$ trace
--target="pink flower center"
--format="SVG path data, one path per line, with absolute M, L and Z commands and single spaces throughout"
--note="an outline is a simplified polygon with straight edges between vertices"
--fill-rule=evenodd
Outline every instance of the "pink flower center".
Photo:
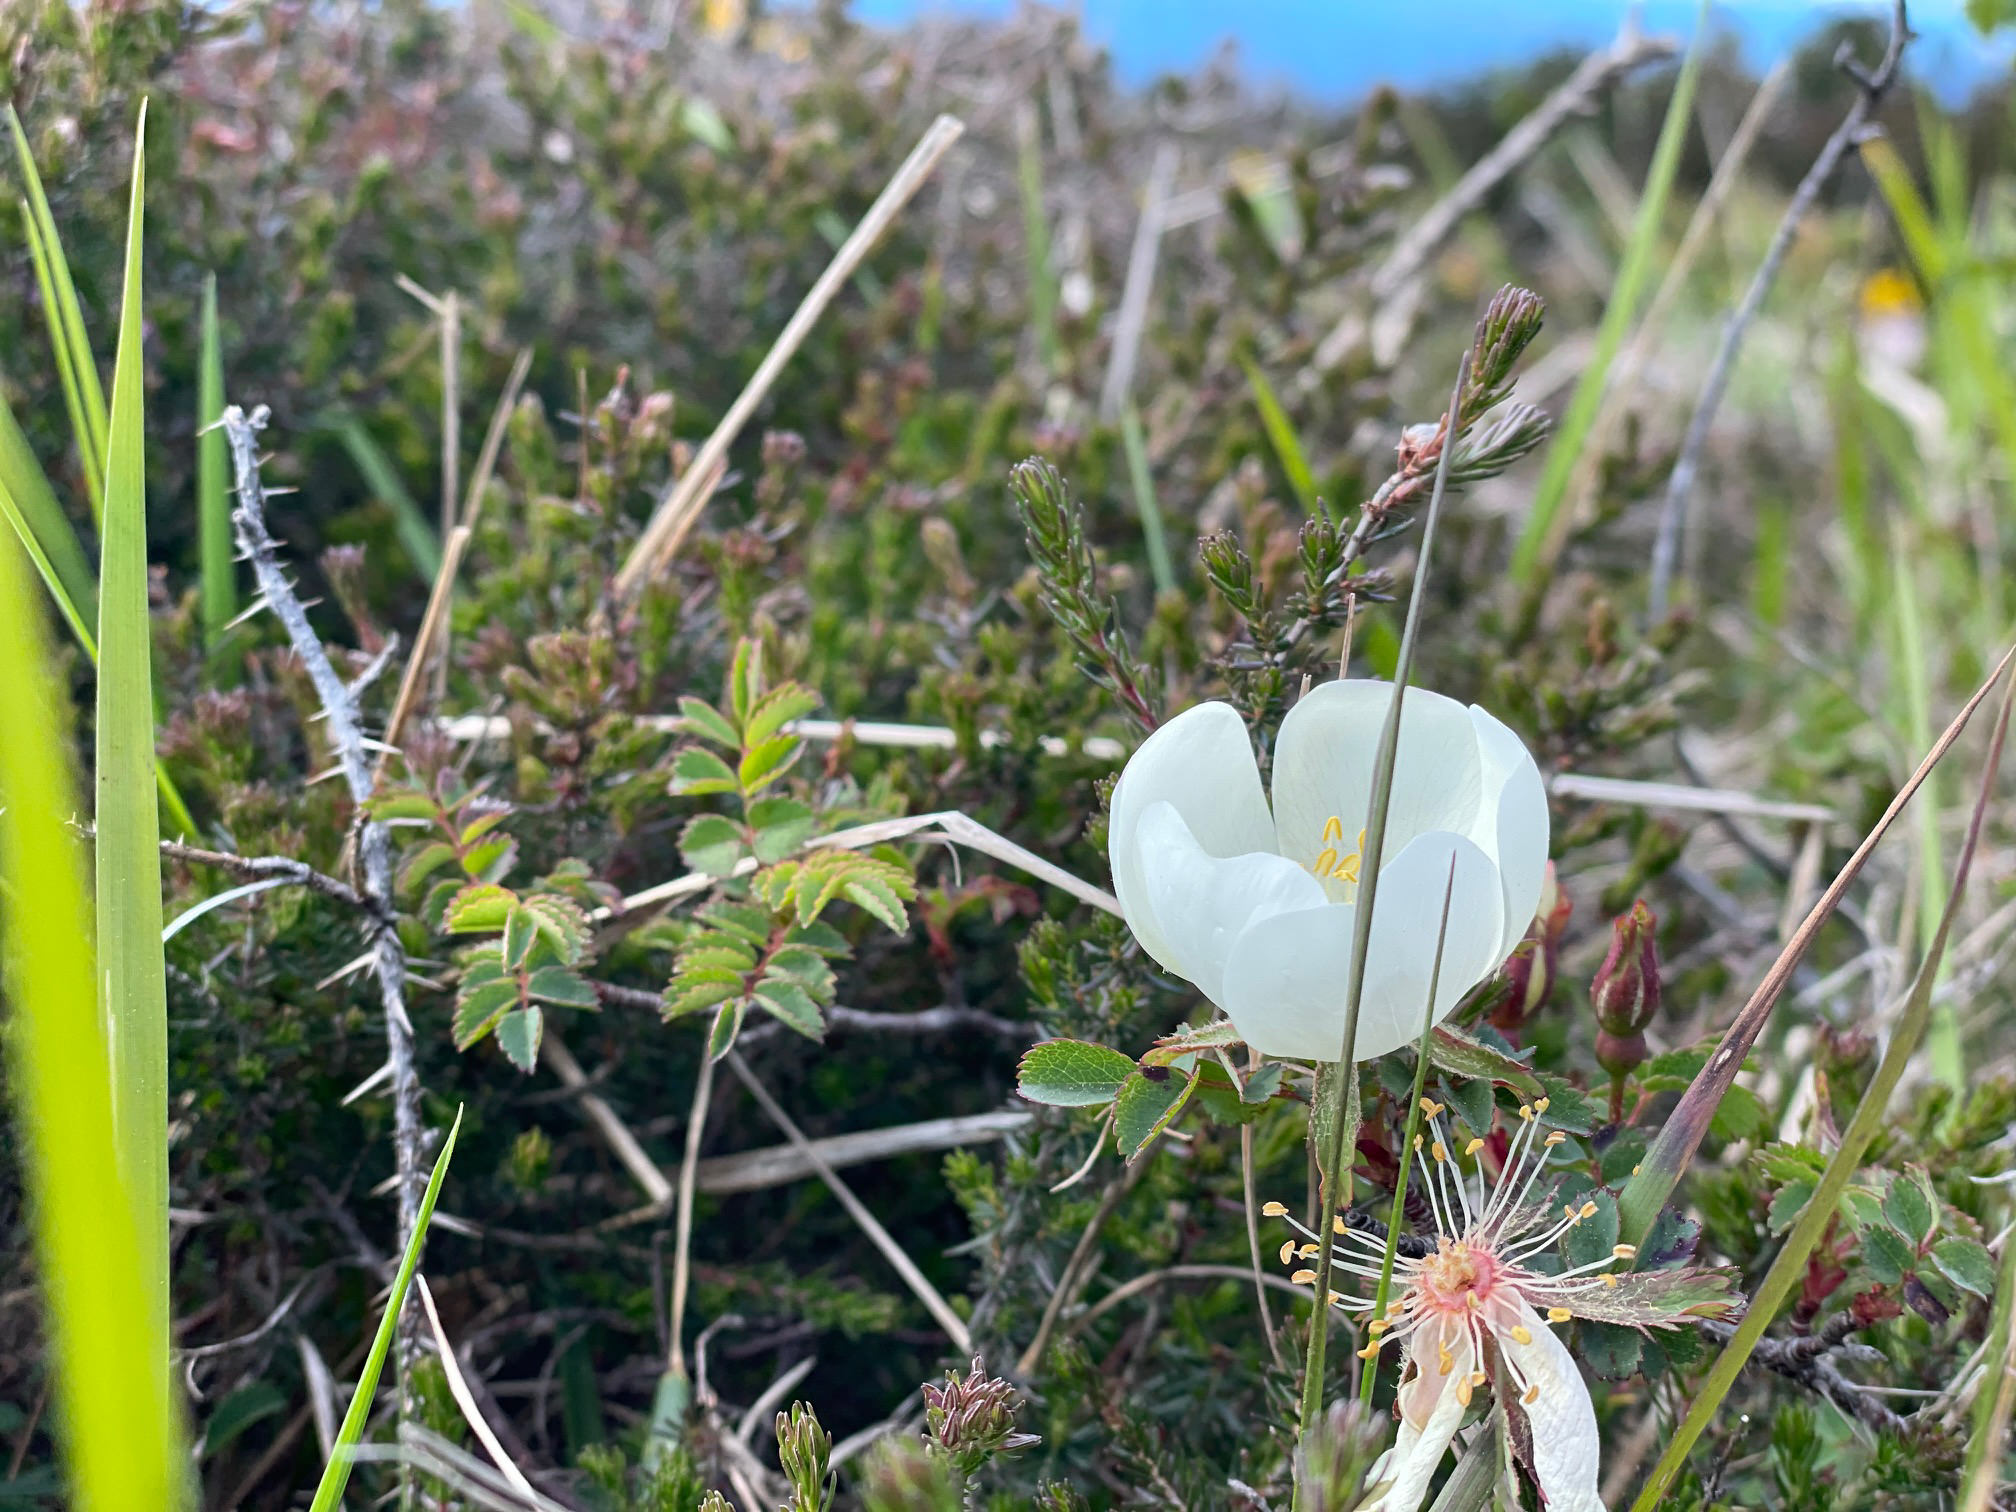
M 1461 1240 L 1441 1239 L 1436 1253 L 1419 1262 L 1413 1288 L 1425 1308 L 1452 1317 L 1464 1317 L 1490 1302 L 1495 1289 L 1506 1279 L 1507 1267 L 1490 1251 Z

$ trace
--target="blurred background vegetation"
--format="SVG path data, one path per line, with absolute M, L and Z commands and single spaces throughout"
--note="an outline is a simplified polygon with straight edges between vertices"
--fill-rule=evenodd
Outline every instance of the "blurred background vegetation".
M 1599 350 L 1685 39 L 1637 53 L 1418 257 L 1409 230 L 1579 67 L 1563 55 L 1423 96 L 1380 91 L 1344 109 L 1258 95 L 1222 69 L 1130 90 L 1061 12 L 864 29 L 837 3 L 797 11 L 591 3 L 13 3 L 0 16 L 0 82 L 40 167 L 95 345 L 110 353 L 135 109 L 148 98 L 147 443 L 161 753 L 210 847 L 341 870 L 353 817 L 302 673 L 271 623 L 204 607 L 197 474 L 202 306 L 214 278 L 227 398 L 270 408 L 270 518 L 324 637 L 360 669 L 397 633 L 409 645 L 440 559 L 443 476 L 465 481 L 520 348 L 532 353 L 460 579 L 439 714 L 490 719 L 486 740 L 427 723 L 403 742 L 413 792 L 509 801 L 510 881 L 594 906 L 685 874 L 703 801 L 670 792 L 682 696 L 721 704 L 738 643 L 819 697 L 818 717 L 943 726 L 943 748 L 814 743 L 781 788 L 822 824 L 954 810 L 1103 887 L 1103 792 L 1139 704 L 1163 714 L 1229 689 L 1264 728 L 1337 647 L 1304 560 L 1391 472 L 1404 427 L 1436 420 L 1478 310 L 1504 281 L 1536 289 L 1549 313 L 1516 395 L 1558 416 Z M 1555 854 L 1574 905 L 1551 1002 L 1509 1027 L 1565 1082 L 1601 1089 L 1585 992 L 1615 914 L 1645 895 L 1669 969 L 1657 1050 L 1684 1053 L 1718 1028 L 2008 636 L 2016 426 L 2012 93 L 1998 86 L 1953 109 L 1905 84 L 1804 220 L 1736 369 L 1684 519 L 1672 612 L 1647 617 L 1647 569 L 1670 467 L 1722 330 L 1800 179 L 1856 95 L 1836 48 L 1874 63 L 1885 30 L 1844 23 L 1760 80 L 1729 46 L 1706 48 L 1676 177 L 1594 428 L 1573 455 L 1537 454 L 1451 506 L 1419 678 L 1506 716 L 1550 770 L 1743 791 L 1772 803 L 1736 816 L 1562 797 Z M 1051 1193 L 1092 1151 L 1088 1123 L 1013 1100 L 1015 1056 L 1042 1035 L 1095 1036 L 1135 1054 L 1196 1008 L 1128 948 L 1123 929 L 1011 866 L 917 842 L 888 857 L 916 892 L 900 931 L 844 906 L 823 1044 L 752 1017 L 745 1056 L 812 1137 L 1011 1113 L 861 1164 L 847 1177 L 1004 1371 L 1029 1344 L 1077 1235 L 1104 1205 L 1094 1291 L 1175 1264 L 1245 1265 L 1238 1130 L 1203 1124 L 1138 1167 Z M 384 1035 L 342 904 L 284 888 L 202 915 L 169 941 L 175 1317 L 206 1504 L 281 1508 L 315 1477 L 324 1382 L 352 1380 L 395 1253 Z M 414 883 L 404 921 L 427 1124 L 465 1117 L 426 1264 L 441 1313 L 513 1454 L 568 1506 L 696 1505 L 686 1472 L 749 1458 L 700 1433 L 677 1474 L 631 1475 L 665 1365 L 671 1218 L 570 1083 L 451 1030 L 466 957 Z M 1023 1374 L 1041 1444 L 989 1472 L 1004 1498 L 1068 1479 L 1095 1499 L 1205 1508 L 1282 1492 L 1294 1385 L 1256 1325 L 1250 1282 L 1174 1283 L 1077 1323 Z M 920 1406 L 918 1384 L 963 1361 L 828 1190 L 801 1169 L 742 1188 L 703 1167 L 687 1338 L 713 1324 L 703 1380 L 722 1437 L 785 1371 L 840 1441 Z M 1943 780 L 1796 985 L 1688 1188 L 1704 1255 L 1755 1273 L 1776 1247 L 1776 1197 L 1810 1179 L 1942 902 L 1967 784 Z M 1997 826 L 1950 963 L 1934 1051 L 1869 1180 L 1924 1169 L 1948 1234 L 1994 1238 L 2010 1120 L 2011 835 Z M 1715 1430 L 1719 1472 L 1693 1504 L 1933 1506 L 1953 1483 L 1957 1405 L 1878 1434 L 1811 1390 L 1758 1376 Z M 655 1002 L 698 925 L 677 908 L 598 931 L 587 955 L 603 1006 L 548 1017 L 595 1097 L 663 1173 L 679 1169 L 705 1021 L 662 1022 Z M 890 173 L 941 110 L 967 132 L 827 311 L 741 438 L 703 522 L 638 599 L 611 605 L 606 580 Z M 1799 1324 L 1858 1305 L 1898 1411 L 1959 1381 L 1989 1328 L 1981 1294 L 1844 1230 L 1813 1265 Z M 0 1157 L 0 1504 L 62 1505 L 20 1173 Z M 22 223 L 0 215 L 0 390 L 87 543 L 92 523 Z M 1034 569 L 1007 470 L 1034 452 L 1071 480 L 1115 637 L 1102 660 L 1058 626 L 1059 571 Z M 1689 1352 L 1592 1339 L 1607 1442 L 1651 1448 Z M 1373 545 L 1352 655 L 1388 672 L 1414 538 Z M 1302 1189 L 1304 1110 L 1284 1101 L 1254 1125 L 1262 1193 Z M 779 1145 L 773 1122 L 725 1077 L 701 1137 L 710 1158 Z M 1519 582 L 1509 572 L 1544 472 L 1560 468 L 1560 514 Z M 1159 254 L 1137 315 L 1122 310 L 1145 196 L 1160 198 Z M 225 885 L 211 870 L 168 866 L 170 919 Z M 1629 1167 L 1631 1128 L 1590 1147 L 1592 1181 Z M 1647 1064 L 1644 1109 L 1685 1085 L 1686 1059 Z M 444 1387 L 427 1377 L 429 1422 L 461 1432 Z M 888 1023 L 927 1008 L 960 1010 L 935 1031 Z

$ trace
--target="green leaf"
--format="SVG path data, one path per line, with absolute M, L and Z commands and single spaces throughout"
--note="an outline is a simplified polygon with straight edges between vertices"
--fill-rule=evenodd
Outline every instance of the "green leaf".
M 1905 1275 L 1916 1267 L 1916 1250 L 1899 1234 L 1886 1226 L 1868 1229 L 1860 1237 L 1861 1258 L 1870 1275 L 1881 1283 L 1892 1285 L 1901 1283 Z
M 543 1027 L 543 1010 L 536 1004 L 504 1014 L 497 1022 L 494 1033 L 498 1044 L 508 1058 L 520 1071 L 528 1074 L 535 1069 Z
M 1595 1374 L 1604 1380 L 1619 1381 L 1636 1374 L 1640 1367 L 1645 1340 L 1636 1330 L 1616 1324 L 1586 1320 L 1577 1329 L 1578 1354 Z
M 765 967 L 766 976 L 792 980 L 821 1002 L 831 1002 L 835 984 L 834 974 L 823 953 L 810 946 L 802 944 L 785 944 L 773 951 Z
M 457 843 L 464 847 L 474 846 L 475 842 L 511 815 L 510 807 L 500 806 L 479 814 L 462 828 L 457 838 Z
M 714 1008 L 729 1000 L 746 998 L 745 985 L 740 976 L 732 976 L 725 980 L 679 977 L 668 985 L 661 1002 L 661 1016 L 667 1021 Z
M 507 835 L 493 835 L 468 848 L 461 858 L 461 864 L 466 875 L 491 883 L 498 883 L 509 873 L 515 863 L 517 851 L 516 840 Z
M 1264 1104 L 1271 1100 L 1280 1089 L 1285 1068 L 1280 1062 L 1268 1062 L 1247 1076 L 1241 1092 L 1242 1101 L 1250 1105 Z
M 517 900 L 516 893 L 493 883 L 480 882 L 469 884 L 458 891 L 448 906 L 444 921 L 449 931 L 455 933 L 489 932 L 503 930 Z
M 689 135 L 715 152 L 724 154 L 733 150 L 734 140 L 718 109 L 706 97 L 695 94 L 683 97 L 680 102 L 679 115 L 681 128 Z
M 1801 1178 L 1788 1184 L 1773 1195 L 1767 1210 L 1767 1226 L 1773 1235 L 1782 1233 L 1795 1222 L 1812 1197 L 1817 1185 L 1817 1175 L 1810 1178 Z
M 1988 1297 L 1993 1293 L 1995 1284 L 1995 1266 L 1989 1251 L 1980 1243 L 1970 1238 L 1954 1235 L 1941 1240 L 1931 1249 L 1931 1259 L 1938 1270 L 1957 1286 L 1979 1297 Z
M 429 794 L 410 790 L 384 794 L 370 800 L 366 808 L 373 818 L 383 821 L 414 820 L 434 821 L 441 813 L 440 804 Z
M 730 672 L 730 708 L 738 728 L 745 727 L 760 692 L 760 674 L 759 645 L 753 638 L 745 637 L 738 641 Z
M 21 556 L 0 544 L 0 705 L 7 722 L 0 749 L 0 986 L 9 1004 L 0 1050 L 7 1058 L 11 1150 L 27 1190 L 17 1235 L 33 1235 L 36 1271 L 46 1282 L 41 1311 L 44 1366 L 59 1384 L 68 1505 L 96 1508 L 168 1508 L 182 1505 L 189 1459 L 177 1442 L 179 1387 L 171 1399 L 165 1323 L 155 1315 L 155 1236 L 136 1226 L 134 1208 L 117 1197 L 125 1183 L 117 1139 L 110 1058 L 97 998 L 90 893 L 82 847 L 66 826 L 82 808 L 73 776 L 68 684 L 60 684 Z
M 471 986 L 465 983 L 464 992 L 458 1000 L 452 1026 L 453 1040 L 457 1051 L 465 1051 L 488 1034 L 503 1013 L 516 1007 L 522 1002 L 519 986 L 515 978 L 494 980 Z
M 740 1031 L 746 1011 L 747 998 L 739 997 L 723 1004 L 717 1013 L 709 1033 L 707 1052 L 710 1060 L 719 1061 L 731 1050 Z
M 817 822 L 810 807 L 789 797 L 774 796 L 753 801 L 747 808 L 747 821 L 755 833 L 753 850 L 757 860 L 766 865 L 775 863 L 797 851 L 810 836 Z
M 1718 1138 L 1731 1142 L 1752 1140 L 1769 1125 L 1769 1114 L 1760 1098 L 1749 1089 L 1738 1084 L 1732 1084 L 1719 1103 L 1710 1123 L 1711 1132 Z
M 439 1192 L 459 1135 L 460 1108 L 435 1164 L 417 1214 L 414 1229 L 404 1253 L 376 1333 L 314 1497 L 310 1512 L 332 1512 L 340 1505 L 353 1462 L 350 1451 L 361 1440 L 369 1415 L 371 1404 L 421 1252 Z M 145 1504 L 170 1506 L 169 1499 Z
M 136 131 L 120 320 L 106 461 L 96 721 L 96 932 L 101 1012 L 108 1031 L 122 1168 L 141 1245 L 149 1318 L 142 1351 L 160 1369 L 168 1351 L 168 1050 L 157 781 L 146 511 L 142 273 L 145 105 Z
M 1173 1119 L 1187 1101 L 1196 1081 L 1177 1072 L 1162 1069 L 1157 1076 L 1135 1071 L 1122 1083 L 1114 1101 L 1114 1127 L 1116 1146 L 1129 1161 L 1136 1158 Z
M 219 1402 L 204 1423 L 202 1454 L 206 1458 L 219 1454 L 253 1425 L 286 1409 L 289 1399 L 269 1381 L 261 1379 L 233 1391 Z
M 197 412 L 197 497 L 202 593 L 201 601 L 206 645 L 214 650 L 237 611 L 234 534 L 231 519 L 231 485 L 225 433 L 218 424 L 225 401 L 215 273 L 206 278 L 201 309 Z
M 1617 1286 L 1589 1286 L 1569 1291 L 1560 1302 L 1579 1318 L 1635 1328 L 1677 1329 L 1692 1319 L 1724 1319 L 1741 1309 L 1744 1300 L 1737 1284 L 1740 1275 L 1732 1268 L 1684 1268 L 1616 1273 Z
M 674 796 L 701 796 L 719 793 L 736 793 L 741 790 L 735 772 L 717 755 L 698 747 L 690 747 L 677 752 L 673 758 L 670 791 Z
M 600 1009 L 600 1000 L 592 983 L 580 974 L 564 966 L 548 965 L 532 971 L 527 978 L 527 991 L 529 995 L 546 1003 L 583 1009 Z
M 1930 1186 L 1929 1178 L 1922 1167 L 1912 1166 L 1900 1174 L 1893 1175 L 1883 1206 L 1884 1215 L 1892 1226 L 1916 1246 L 1921 1246 L 1929 1240 L 1936 1226 L 1939 1201 Z
M 843 889 L 848 899 L 871 914 L 893 933 L 903 934 L 908 928 L 907 914 L 903 901 L 888 880 L 872 875 L 849 876 Z
M 783 731 L 784 726 L 813 712 L 821 702 L 817 692 L 795 683 L 786 683 L 770 691 L 759 700 L 744 724 L 743 743 L 752 749 L 772 740 Z
M 1298 500 L 1306 513 L 1314 514 L 1318 505 L 1318 494 L 1313 475 L 1294 427 L 1273 388 L 1252 358 L 1241 356 L 1241 365 L 1245 372 L 1269 442 Z
M 791 1029 L 815 1041 L 823 1039 L 824 1023 L 819 1007 L 799 984 L 785 977 L 765 975 L 753 994 L 753 1001 Z
M 425 514 L 399 477 L 396 467 L 359 419 L 353 416 L 341 416 L 330 425 L 331 433 L 339 440 L 372 493 L 387 506 L 393 517 L 396 534 L 418 576 L 430 582 L 439 575 L 441 546 Z
M 1018 1092 L 1027 1101 L 1050 1106 L 1101 1106 L 1113 1101 L 1125 1080 L 1136 1072 L 1136 1063 L 1124 1054 L 1103 1045 L 1068 1039 L 1055 1039 L 1036 1044 L 1024 1054 L 1018 1068 Z
M 768 909 L 744 903 L 720 902 L 703 909 L 698 916 L 703 923 L 732 934 L 759 948 L 769 946 L 772 930 L 772 917 Z
M 1471 1078 L 1485 1078 L 1508 1085 L 1529 1101 L 1543 1094 L 1540 1084 L 1529 1067 L 1520 1061 L 1446 1023 L 1437 1027 L 1430 1041 L 1430 1063 L 1443 1073 Z
M 743 739 L 734 725 L 710 704 L 696 697 L 682 696 L 679 700 L 680 716 L 679 729 L 717 743 L 730 751 L 740 753 Z
M 523 904 L 540 936 L 549 943 L 563 964 L 578 965 L 587 953 L 591 938 L 590 922 L 581 907 L 571 899 L 554 892 L 530 895 Z
M 681 855 L 689 869 L 717 877 L 730 877 L 745 853 L 743 826 L 722 815 L 708 814 L 696 817 L 687 824 L 682 833 L 679 844 Z
M 1595 1209 L 1568 1230 L 1561 1242 L 1562 1253 L 1570 1267 L 1591 1264 L 1611 1255 L 1618 1240 L 1618 1212 L 1614 1193 L 1598 1187 L 1577 1200 L 1578 1204 Z
M 431 874 L 442 866 L 457 861 L 457 853 L 454 846 L 445 841 L 435 841 L 421 847 L 408 856 L 400 872 L 399 884 L 402 889 L 414 889 Z
M 8 490 L 4 476 L 0 476 L 0 516 L 5 519 L 77 642 L 95 665 L 98 655 L 95 637 L 72 595 L 60 578 L 56 569 Z M 4 401 L 0 401 L 0 417 L 5 415 Z
M 502 959 L 506 967 L 514 971 L 522 967 L 538 932 L 530 912 L 521 905 L 514 905 L 507 911 L 501 944 Z
M 95 661 L 95 647 L 87 627 L 97 618 L 96 575 L 71 524 L 4 396 L 0 394 L 0 501 L 4 501 L 10 522 L 37 562 L 39 572 L 72 628 Z
M 748 748 L 742 757 L 736 774 L 744 791 L 752 795 L 784 775 L 797 760 L 803 749 L 802 743 L 796 736 L 778 735 Z

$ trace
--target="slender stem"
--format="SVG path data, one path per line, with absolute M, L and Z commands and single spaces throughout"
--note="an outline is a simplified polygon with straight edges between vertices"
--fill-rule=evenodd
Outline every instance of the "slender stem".
M 1255 1133 L 1251 1122 L 1241 1127 L 1241 1166 L 1247 1235 L 1257 1304 L 1270 1354 L 1277 1366 L 1285 1365 L 1267 1297 L 1258 1225 L 1259 1210 L 1257 1199 L 1255 1167 Z M 1262 1057 L 1255 1051 L 1249 1063 L 1249 1074 L 1259 1068 Z
M 1401 713 L 1417 640 L 1431 558 L 1471 359 L 1467 350 L 1459 365 L 1444 423 L 1450 432 L 1439 456 L 1393 682 L 1394 691 L 1377 750 L 1363 852 L 1363 871 L 1353 924 L 1353 949 L 1347 981 L 1344 1028 L 1337 1065 L 1341 1070 L 1353 1064 L 1363 985 L 1397 751 Z M 1321 1161 L 1324 1220 L 1318 1226 L 1315 1315 L 1310 1329 L 1301 1400 L 1300 1431 L 1305 1437 L 1318 1425 L 1323 1407 L 1328 1301 L 1333 1258 L 1333 1225 L 1327 1220 L 1330 1210 L 1348 1203 L 1346 1156 L 1356 1135 L 1348 1115 L 1338 1117 Z
M 687 1375 L 683 1344 L 683 1328 L 689 1284 L 693 1205 L 704 1128 L 710 1105 L 715 1062 L 702 1046 L 700 1065 L 686 1132 L 684 1153 L 677 1193 L 674 1264 L 669 1311 L 667 1369 L 683 1379 Z
M 1452 854 L 1438 931 L 1437 943 L 1427 994 L 1427 1000 L 1397 1178 L 1387 1228 L 1387 1237 L 1372 1315 L 1373 1320 L 1384 1319 L 1404 1213 L 1404 1202 L 1421 1118 L 1431 1040 L 1435 1024 L 1434 1009 L 1452 901 L 1455 859 Z M 1369 1407 L 1377 1374 L 1376 1353 L 1361 1375 L 1359 1397 Z

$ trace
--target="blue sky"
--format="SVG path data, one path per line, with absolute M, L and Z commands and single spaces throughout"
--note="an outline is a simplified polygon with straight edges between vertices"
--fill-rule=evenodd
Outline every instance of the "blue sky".
M 1122 80 L 1135 84 L 1201 64 L 1227 37 L 1235 38 L 1243 64 L 1256 82 L 1288 85 L 1301 94 L 1333 102 L 1350 101 L 1381 81 L 1412 89 L 1445 83 L 1559 47 L 1592 45 L 1612 37 L 1627 7 L 1616 0 L 1237 0 L 1078 0 L 1087 34 L 1112 52 Z M 1912 70 L 1948 99 L 2008 70 L 2016 47 L 2004 40 L 1985 44 L 1965 20 L 1961 0 L 1915 0 L 1909 11 L 1920 40 L 1913 44 Z M 1770 63 L 1833 15 L 1888 13 L 1884 0 L 1815 3 L 1811 0 L 1727 0 L 1713 7 L 1714 25 L 1735 31 L 1752 63 Z M 931 10 L 1000 15 L 1011 13 L 1016 0 L 854 0 L 854 14 L 868 22 L 896 23 Z M 1646 29 L 1685 35 L 1693 28 L 1696 0 L 1646 0 L 1639 8 Z

